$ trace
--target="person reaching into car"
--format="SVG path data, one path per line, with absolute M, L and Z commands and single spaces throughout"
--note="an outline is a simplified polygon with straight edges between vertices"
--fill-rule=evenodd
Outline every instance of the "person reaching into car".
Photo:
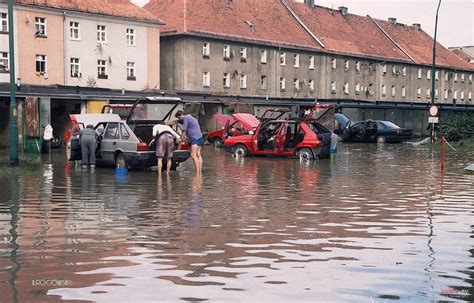
M 164 122 L 162 122 L 153 126 L 153 135 L 154 139 L 148 144 L 151 146 L 153 142 L 156 142 L 156 147 L 157 167 L 158 173 L 161 177 L 163 166 L 163 158 L 167 157 L 166 168 L 167 175 L 169 175 L 171 168 L 174 149 L 175 146 L 174 139 L 175 138 L 179 140 L 180 138 L 178 134 L 169 126 L 164 124 Z
M 79 137 L 81 146 L 82 158 L 82 168 L 86 168 L 90 165 L 91 168 L 95 168 L 96 161 L 96 157 L 95 155 L 96 151 L 98 134 L 94 129 L 93 125 L 87 125 L 87 127 L 81 131 Z
M 201 147 L 204 143 L 203 135 L 202 134 L 198 120 L 191 115 L 186 115 L 182 110 L 176 112 L 175 116 L 178 120 L 178 123 L 182 124 L 182 138 L 187 136 L 190 140 L 191 150 L 191 157 L 195 163 L 196 173 L 200 174 L 202 171 L 202 166 Z

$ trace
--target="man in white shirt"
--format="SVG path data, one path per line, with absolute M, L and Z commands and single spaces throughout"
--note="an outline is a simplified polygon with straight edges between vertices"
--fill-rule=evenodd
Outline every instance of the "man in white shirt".
M 150 143 L 151 146 L 153 142 L 156 141 L 156 146 L 157 168 L 159 176 L 161 176 L 163 164 L 163 158 L 166 157 L 167 159 L 167 174 L 169 175 L 171 169 L 173 154 L 175 146 L 174 139 L 180 140 L 180 137 L 170 126 L 166 125 L 162 122 L 161 124 L 158 124 L 153 127 L 153 135 L 154 139 Z

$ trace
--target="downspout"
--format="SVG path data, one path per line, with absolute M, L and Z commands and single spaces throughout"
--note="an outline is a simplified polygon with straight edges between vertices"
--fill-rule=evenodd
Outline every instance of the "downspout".
M 280 0 L 281 2 L 290 13 L 304 29 L 322 48 L 325 48 L 325 46 L 318 38 L 304 23 L 292 10 L 288 5 L 285 0 Z
M 64 66 L 64 85 L 66 86 L 68 85 L 67 71 L 67 51 L 66 42 L 67 37 L 66 18 L 66 11 L 63 11 L 63 54 L 64 60 L 63 58 Z
M 395 41 L 377 22 L 369 15 L 366 16 L 376 25 L 376 26 L 396 47 L 404 54 L 414 63 L 416 63 L 414 59 Z

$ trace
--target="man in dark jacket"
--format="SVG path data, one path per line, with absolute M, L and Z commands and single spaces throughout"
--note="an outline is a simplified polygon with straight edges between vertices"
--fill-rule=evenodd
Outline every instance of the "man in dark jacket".
M 94 168 L 96 163 L 96 158 L 95 154 L 97 145 L 97 140 L 98 134 L 94 129 L 93 125 L 87 125 L 87 127 L 81 131 L 80 135 L 80 139 L 82 155 L 82 167 L 85 168 L 90 165 L 91 168 Z

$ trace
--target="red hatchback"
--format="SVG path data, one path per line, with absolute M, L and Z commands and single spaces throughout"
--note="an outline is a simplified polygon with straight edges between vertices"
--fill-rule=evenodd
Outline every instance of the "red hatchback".
M 221 129 L 208 134 L 207 139 L 210 143 L 213 143 L 217 147 L 222 146 L 226 138 L 230 137 L 243 135 L 247 134 L 251 131 L 256 129 L 260 122 L 254 115 L 245 113 L 240 113 L 236 114 L 228 115 L 217 114 L 214 116 L 217 120 L 221 127 Z

